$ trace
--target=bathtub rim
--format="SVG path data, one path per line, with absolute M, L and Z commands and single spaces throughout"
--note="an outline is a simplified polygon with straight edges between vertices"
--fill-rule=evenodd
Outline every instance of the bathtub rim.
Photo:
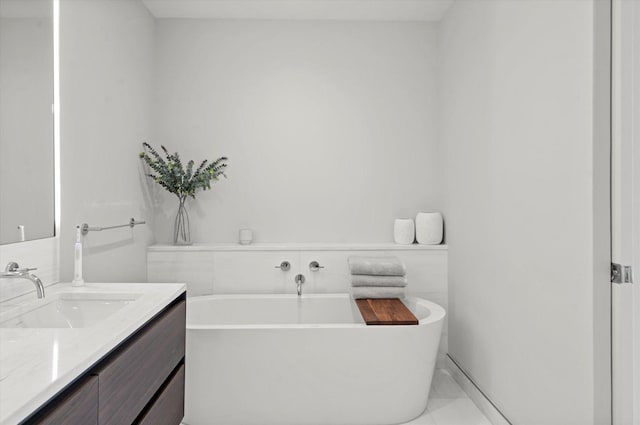
M 189 316 L 188 311 L 190 303 L 201 302 L 211 299 L 215 300 L 232 299 L 282 298 L 298 299 L 297 294 L 265 294 L 255 293 L 253 294 L 225 294 L 203 295 L 191 297 L 187 297 L 187 316 L 186 331 L 192 331 L 246 329 L 298 329 L 321 328 L 354 328 L 385 329 L 397 326 L 395 325 L 381 325 L 369 326 L 363 321 L 356 323 L 332 324 L 245 324 L 227 324 L 205 325 L 194 324 L 189 321 Z M 444 308 L 438 304 L 420 297 L 408 295 L 401 299 L 410 310 L 412 303 L 416 303 L 428 309 L 430 313 L 427 317 L 420 319 L 417 327 L 425 326 L 443 320 L 446 316 L 446 312 Z M 314 293 L 312 294 L 303 294 L 301 298 L 343 298 L 348 297 L 353 308 L 358 309 L 354 299 L 349 293 Z M 412 327 L 412 325 L 405 325 L 399 327 Z

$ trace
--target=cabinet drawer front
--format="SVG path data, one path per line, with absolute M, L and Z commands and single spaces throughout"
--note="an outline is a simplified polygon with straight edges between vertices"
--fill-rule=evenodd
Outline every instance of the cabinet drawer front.
M 184 417 L 184 385 L 185 381 L 184 368 L 182 364 L 172 377 L 157 399 L 152 403 L 149 409 L 136 425 L 179 425 Z
M 25 422 L 26 424 L 53 425 L 64 425 L 68 424 L 87 425 L 97 425 L 98 421 L 98 378 L 95 376 L 90 376 L 75 384 L 52 402 L 33 418 Z
M 100 425 L 115 424 L 131 424 L 184 356 L 186 301 L 181 301 L 146 326 L 130 340 L 113 356 L 113 360 L 108 362 L 98 370 L 100 391 L 99 404 L 99 421 Z

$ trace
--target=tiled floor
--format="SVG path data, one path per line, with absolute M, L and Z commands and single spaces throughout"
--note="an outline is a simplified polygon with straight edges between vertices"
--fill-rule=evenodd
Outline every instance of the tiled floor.
M 430 396 L 426 411 L 419 417 L 403 425 L 492 425 L 488 420 L 480 411 L 461 388 L 453 379 L 447 370 L 443 369 L 435 369 Z
M 419 417 L 404 425 L 492 425 L 488 420 L 480 411 L 461 388 L 453 379 L 447 370 L 443 369 L 435 369 L 430 395 L 426 411 Z

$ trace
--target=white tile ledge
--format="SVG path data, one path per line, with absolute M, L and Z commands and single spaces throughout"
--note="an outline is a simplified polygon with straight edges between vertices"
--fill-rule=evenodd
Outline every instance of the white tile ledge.
M 65 329 L 18 329 L 4 328 L 0 329 L 0 408 L 0 425 L 19 423 L 82 374 L 184 292 L 185 284 L 109 283 L 91 283 L 79 288 L 74 288 L 65 282 L 47 287 L 46 295 L 51 296 L 58 292 L 101 293 L 123 293 L 142 294 L 136 301 L 116 312 L 96 325 L 87 328 Z M 12 304 L 19 301 L 32 302 L 33 294 L 11 300 Z
M 147 252 L 203 252 L 226 251 L 347 251 L 351 250 L 366 251 L 447 251 L 448 247 L 446 244 L 434 245 L 422 245 L 418 244 L 404 245 L 386 242 L 380 243 L 255 243 L 248 245 L 241 245 L 237 243 L 211 243 L 195 244 L 184 246 L 158 244 L 149 246 Z

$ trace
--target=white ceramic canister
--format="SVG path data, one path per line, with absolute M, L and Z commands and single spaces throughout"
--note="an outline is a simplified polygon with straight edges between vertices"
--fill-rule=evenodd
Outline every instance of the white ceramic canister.
M 243 245 L 247 245 L 252 243 L 252 239 L 253 235 L 251 229 L 245 229 L 247 228 L 243 229 L 239 229 L 239 243 Z
M 400 244 L 407 245 L 413 243 L 415 238 L 415 228 L 413 219 L 396 219 L 394 223 L 394 239 L 395 243 Z
M 443 220 L 442 215 L 438 212 L 421 212 L 417 214 L 415 223 L 416 229 L 416 239 L 419 244 L 432 245 L 436 245 L 441 243 L 443 238 Z

